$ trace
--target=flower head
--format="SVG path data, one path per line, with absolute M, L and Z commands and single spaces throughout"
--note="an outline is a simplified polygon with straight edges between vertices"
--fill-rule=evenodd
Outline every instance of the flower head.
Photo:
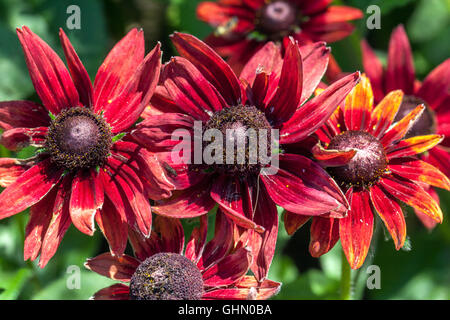
M 419 104 L 423 104 L 425 109 L 420 117 L 406 134 L 406 138 L 419 135 L 438 134 L 445 136 L 443 142 L 420 157 L 424 160 L 437 167 L 448 176 L 450 176 L 450 131 L 448 111 L 450 107 L 450 84 L 448 80 L 450 76 L 450 59 L 446 60 L 429 73 L 422 82 L 416 79 L 412 53 L 408 38 L 404 28 L 400 25 L 392 33 L 389 45 L 387 66 L 384 70 L 382 65 L 366 41 L 362 41 L 362 48 L 364 69 L 372 84 L 375 102 L 379 102 L 387 93 L 393 90 L 402 90 L 405 95 L 394 121 L 399 120 L 414 109 Z M 415 210 L 416 214 L 428 228 L 433 228 L 436 223 L 420 210 Z M 434 198 L 438 199 L 438 195 L 432 187 L 426 189 Z
M 211 240 L 207 242 L 207 216 L 200 217 L 200 226 L 194 229 L 184 251 L 185 239 L 184 231 L 181 223 L 178 219 L 156 216 L 153 226 L 154 230 L 149 238 L 145 238 L 135 232 L 130 232 L 130 239 L 134 252 L 135 257 L 125 255 L 121 258 L 113 256 L 109 253 L 102 254 L 92 259 L 88 259 L 85 265 L 88 269 L 115 280 L 129 283 L 129 285 L 123 284 L 116 284 L 101 290 L 94 295 L 93 299 L 140 300 L 179 300 L 220 299 L 267 299 L 279 292 L 281 284 L 270 280 L 265 280 L 259 283 L 253 276 L 246 275 L 251 263 L 252 257 L 250 251 L 234 238 L 234 225 L 220 210 L 216 213 L 215 234 Z
M 289 35 L 302 44 L 320 41 L 333 42 L 346 37 L 353 31 L 354 27 L 349 21 L 361 18 L 363 15 L 361 11 L 355 8 L 343 6 L 329 6 L 331 1 L 301 0 L 239 0 L 235 1 L 219 0 L 215 2 L 206 1 L 200 3 L 197 9 L 197 14 L 199 18 L 216 28 L 215 32 L 205 41 L 224 57 L 229 57 L 229 63 L 236 71 L 240 71 L 247 61 L 268 41 L 283 42 L 287 44 Z
M 0 220 L 30 208 L 30 218 L 26 231 L 24 258 L 35 260 L 40 253 L 40 266 L 44 267 L 55 252 L 67 228 L 72 223 L 82 232 L 92 236 L 96 222 L 108 240 L 113 253 L 120 256 L 125 250 L 128 225 L 145 235 L 149 235 L 151 226 L 151 210 L 147 197 L 158 198 L 170 196 L 173 186 L 167 180 L 155 157 L 136 143 L 124 140 L 127 132 L 137 120 L 152 96 L 160 75 L 161 53 L 159 43 L 145 58 L 143 32 L 132 29 L 111 51 L 99 69 L 93 87 L 85 69 L 64 32 L 60 30 L 60 37 L 68 65 L 68 69 L 53 50 L 27 27 L 17 30 L 31 78 L 42 105 L 28 101 L 6 101 L 0 103 L 0 127 L 4 130 L 0 142 L 14 151 L 29 144 L 37 148 L 35 156 L 29 159 L 1 159 L 0 182 L 6 188 L 0 195 Z
M 443 136 L 435 134 L 405 138 L 406 134 L 425 109 L 425 105 L 419 105 L 396 123 L 394 119 L 402 103 L 403 94 L 401 90 L 392 91 L 374 108 L 373 103 L 373 95 L 369 79 L 363 76 L 361 81 L 346 98 L 344 103 L 317 133 L 322 144 L 313 147 L 312 153 L 342 187 L 351 206 L 346 217 L 339 219 L 324 217 L 313 217 L 311 232 L 310 253 L 317 257 L 329 251 L 339 239 L 350 265 L 354 269 L 361 267 L 367 255 L 371 241 L 374 224 L 374 215 L 378 214 L 391 235 L 397 251 L 403 246 L 406 238 L 406 223 L 399 200 L 420 211 L 438 223 L 442 222 L 442 212 L 438 204 L 423 188 L 431 185 L 450 190 L 450 181 L 443 173 L 433 166 L 414 156 L 433 147 L 443 140 Z M 301 220 L 288 214 L 284 217 L 288 232 L 291 233 L 308 219 Z
M 307 101 L 325 72 L 329 50 L 323 43 L 317 43 L 300 49 L 295 41 L 291 39 L 284 58 L 274 43 L 270 42 L 259 51 L 243 70 L 240 81 L 228 65 L 206 44 L 190 35 L 175 33 L 172 39 L 182 57 L 174 57 L 163 68 L 161 85 L 157 89 L 150 107 L 145 113 L 145 118 L 132 133 L 132 137 L 157 155 L 176 189 L 171 199 L 159 201 L 153 208 L 155 213 L 170 217 L 187 218 L 205 215 L 218 204 L 225 214 L 244 230 L 242 237 L 246 238 L 255 257 L 251 269 L 260 281 L 266 276 L 274 253 L 278 229 L 277 204 L 296 214 L 319 215 L 332 211 L 337 216 L 343 216 L 348 208 L 348 203 L 337 184 L 319 165 L 301 154 L 294 154 L 289 150 L 308 149 L 316 140 L 311 135 L 322 126 L 338 105 L 356 84 L 359 78 L 359 73 L 352 74 L 331 86 L 321 95 Z M 245 134 L 250 131 L 255 132 L 255 137 L 270 139 L 268 135 L 279 135 L 279 143 L 267 148 L 269 161 L 250 161 L 251 157 L 259 152 L 251 151 L 251 140 Z M 210 132 L 216 133 L 214 142 L 220 144 L 221 150 L 214 153 L 214 162 L 208 163 L 201 157 L 208 153 L 211 139 L 207 137 Z M 238 148 L 235 142 L 241 138 L 247 141 L 243 148 Z M 185 138 L 197 136 L 202 138 L 199 143 Z M 221 161 L 230 154 L 231 161 Z M 223 135 L 226 130 L 231 130 L 231 135 Z M 174 139 L 173 132 L 181 133 Z M 195 161 L 199 154 L 200 162 Z M 237 162 L 240 155 L 242 162 Z

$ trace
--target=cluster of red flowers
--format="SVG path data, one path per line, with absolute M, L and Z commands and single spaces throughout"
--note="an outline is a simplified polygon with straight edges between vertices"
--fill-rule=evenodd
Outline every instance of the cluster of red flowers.
M 284 226 L 290 235 L 312 218 L 310 252 L 315 258 L 325 254 L 340 240 L 350 266 L 357 270 L 364 262 L 371 243 L 375 214 L 379 215 L 391 235 L 397 250 L 405 244 L 406 226 L 401 201 L 412 207 L 429 229 L 444 219 L 433 187 L 450 190 L 449 150 L 450 58 L 439 66 L 421 83 L 415 79 L 411 50 L 403 27 L 396 28 L 391 39 L 386 72 L 366 42 L 362 43 L 365 74 L 328 72 L 329 84 L 321 82 L 332 56 L 325 43 L 340 40 L 353 32 L 349 21 L 363 17 L 358 9 L 330 5 L 330 0 L 221 0 L 200 3 L 198 17 L 216 27 L 216 32 L 203 42 L 190 34 L 174 33 L 171 38 L 179 54 L 162 66 L 160 44 L 146 55 L 143 32 L 133 29 L 112 49 L 99 69 L 93 84 L 73 47 L 61 29 L 60 37 L 68 68 L 51 48 L 27 27 L 17 30 L 31 78 L 42 104 L 29 101 L 0 101 L 1 144 L 12 151 L 34 145 L 36 154 L 28 159 L 0 158 L 0 185 L 6 188 L 0 195 L 0 220 L 30 208 L 30 217 L 26 230 L 24 258 L 34 260 L 40 255 L 39 266 L 44 267 L 53 256 L 71 222 L 82 233 L 93 235 L 96 224 L 109 242 L 110 252 L 87 260 L 86 267 L 100 274 L 122 282 L 97 292 L 95 299 L 268 299 L 279 291 L 281 284 L 266 278 L 275 252 L 279 224 L 277 206 L 284 208 Z M 183 136 L 196 136 L 198 122 L 206 129 L 243 131 L 278 132 L 278 140 L 268 149 L 277 162 L 250 162 L 250 150 L 244 149 L 244 162 L 204 164 L 174 159 L 174 151 L 182 150 L 182 159 L 196 159 L 196 142 L 173 139 L 174 132 L 183 132 Z M 183 218 L 195 218 L 200 221 L 186 242 L 182 222 Z M 215 235 L 208 240 L 208 214 L 215 208 Z M 223 152 L 237 155 L 239 150 L 227 145 Z M 128 242 L 132 245 L 134 257 L 124 253 Z M 201 153 L 209 147 L 200 143 Z

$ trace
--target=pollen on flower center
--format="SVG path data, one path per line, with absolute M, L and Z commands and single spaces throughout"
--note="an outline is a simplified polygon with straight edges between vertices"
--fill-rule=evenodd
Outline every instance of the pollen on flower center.
M 109 153 L 112 142 L 111 134 L 109 126 L 101 116 L 93 113 L 89 108 L 75 107 L 61 112 L 51 123 L 45 143 L 45 147 L 49 153 L 53 163 L 70 171 L 80 169 L 94 167 L 102 165 Z
M 414 96 L 404 95 L 402 102 L 394 120 L 395 121 L 399 121 L 417 107 L 418 105 L 422 104 L 426 107 L 422 114 L 413 125 L 410 129 L 405 136 L 405 138 L 408 138 L 416 136 L 432 134 L 436 133 L 437 121 L 434 112 L 426 103 L 426 102 L 419 98 Z
M 201 273 L 194 263 L 184 256 L 174 253 L 158 253 L 148 258 L 139 265 L 132 277 L 130 283 L 130 300 L 199 300 L 203 294 L 203 281 Z
M 345 166 L 331 167 L 328 170 L 332 176 L 336 179 L 338 183 L 353 186 L 366 186 L 376 182 L 381 175 L 385 172 L 387 165 L 387 157 L 383 146 L 379 140 L 367 132 L 361 131 L 346 131 L 341 134 L 333 138 L 329 144 L 328 149 L 342 150 L 343 151 L 352 149 L 356 150 L 356 154 Z
M 220 150 L 214 150 L 214 157 L 220 161 L 216 161 L 210 168 L 220 172 L 232 175 L 238 175 L 244 178 L 250 175 L 259 173 L 261 167 L 265 164 L 260 155 L 271 156 L 271 127 L 264 113 L 253 106 L 247 106 L 239 105 L 234 107 L 225 108 L 213 115 L 206 124 L 203 131 L 203 136 L 206 136 L 208 131 L 212 129 L 219 135 L 222 140 L 222 144 L 217 142 L 220 146 Z M 207 143 L 204 142 L 204 149 L 208 148 Z
M 265 34 L 274 35 L 290 31 L 292 27 L 296 24 L 298 11 L 296 7 L 292 4 L 288 2 L 284 1 L 273 1 L 264 6 L 257 14 L 257 20 L 256 24 L 258 29 Z

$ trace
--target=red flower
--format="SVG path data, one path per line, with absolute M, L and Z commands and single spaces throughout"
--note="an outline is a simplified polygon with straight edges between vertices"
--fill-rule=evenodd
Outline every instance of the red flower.
M 155 157 L 135 143 L 120 141 L 124 134 L 136 121 L 150 100 L 159 78 L 161 54 L 159 44 L 144 58 L 144 41 L 142 32 L 134 29 L 113 48 L 98 71 L 93 88 L 87 73 L 64 32 L 60 30 L 60 37 L 68 65 L 69 71 L 54 51 L 27 27 L 17 30 L 25 56 L 31 79 L 43 105 L 28 101 L 9 101 L 0 103 L 1 128 L 5 130 L 1 137 L 1 143 L 14 151 L 28 144 L 40 148 L 31 159 L 0 159 L 0 183 L 7 188 L 0 194 L 0 219 L 14 215 L 30 207 L 30 218 L 26 231 L 24 258 L 35 260 L 40 253 L 40 266 L 44 267 L 56 251 L 65 232 L 72 222 L 82 232 L 92 236 L 94 229 L 94 219 L 108 240 L 112 253 L 122 255 L 126 246 L 128 225 L 148 236 L 151 230 L 151 209 L 147 198 L 169 196 L 172 186 L 164 177 L 162 170 Z
M 392 91 L 375 107 L 373 107 L 373 94 L 369 80 L 363 75 L 362 80 L 346 98 L 344 103 L 317 133 L 325 148 L 318 145 L 313 148 L 312 152 L 315 157 L 344 189 L 351 207 L 346 217 L 340 219 L 312 217 L 310 251 L 315 258 L 329 251 L 339 239 L 351 267 L 356 269 L 362 266 L 371 242 L 375 212 L 381 218 L 393 238 L 397 251 L 403 246 L 406 236 L 406 224 L 399 200 L 424 213 L 438 223 L 442 222 L 442 212 L 438 204 L 422 187 L 430 185 L 450 190 L 450 180 L 436 168 L 414 156 L 431 148 L 443 140 L 443 136 L 435 134 L 403 138 L 425 109 L 425 105 L 419 105 L 403 118 L 394 123 L 394 118 L 402 102 L 403 94 L 401 90 Z M 293 233 L 307 218 L 301 220 L 287 213 L 285 220 L 288 232 Z
M 318 41 L 333 42 L 344 38 L 351 34 L 354 28 L 348 21 L 359 19 L 363 16 L 362 12 L 355 8 L 343 6 L 329 6 L 332 0 L 219 0 L 215 2 L 201 2 L 197 9 L 198 18 L 217 28 L 215 33 L 207 38 L 206 42 L 224 57 L 229 57 L 229 63 L 235 71 L 239 72 L 248 60 L 268 41 L 287 41 L 290 35 L 301 44 L 309 43 Z
M 161 85 L 157 89 L 150 108 L 145 112 L 145 118 L 132 133 L 133 137 L 156 154 L 166 169 L 177 190 L 173 198 L 161 201 L 153 207 L 155 213 L 169 217 L 186 218 L 206 215 L 217 203 L 226 215 L 241 227 L 250 230 L 245 233 L 255 258 L 251 269 L 259 280 L 266 276 L 274 253 L 278 228 L 278 217 L 276 205 L 298 214 L 317 215 L 333 211 L 335 216 L 343 216 L 349 206 L 340 189 L 333 180 L 319 165 L 302 155 L 289 153 L 289 149 L 308 148 L 315 140 L 311 135 L 322 125 L 358 81 L 358 73 L 349 76 L 331 86 L 321 95 L 306 102 L 325 72 L 329 50 L 322 42 L 301 48 L 291 39 L 283 60 L 279 50 L 271 41 L 261 49 L 243 70 L 241 83 L 229 66 L 208 46 L 193 36 L 177 33 L 171 38 L 182 57 L 175 57 L 163 68 Z M 251 128 L 259 133 L 273 129 L 280 130 L 280 148 L 287 153 L 279 153 L 279 165 L 247 162 L 205 166 L 176 161 L 172 157 L 173 149 L 182 144 L 171 137 L 175 129 L 183 129 L 190 137 L 194 136 L 195 121 L 200 122 L 204 128 L 222 130 L 230 128 L 245 130 Z M 195 160 L 195 147 L 187 143 L 184 156 Z M 269 174 L 264 169 L 274 169 L 277 174 Z M 250 149 L 244 151 L 246 159 L 250 156 Z
M 216 215 L 215 232 L 213 239 L 206 241 L 208 220 L 206 216 L 200 217 L 200 226 L 194 229 L 184 251 L 185 238 L 182 225 L 178 219 L 156 216 L 151 237 L 145 238 L 134 232 L 130 233 L 130 239 L 135 257 L 125 255 L 121 258 L 115 257 L 108 253 L 102 254 L 92 259 L 88 259 L 85 265 L 88 269 L 115 280 L 131 283 L 130 285 L 116 284 L 101 290 L 94 295 L 93 299 L 124 300 L 134 299 L 153 300 L 161 300 L 236 299 L 267 299 L 279 292 L 281 284 L 270 280 L 265 280 L 259 284 L 253 276 L 247 276 L 252 257 L 250 251 L 240 243 L 234 241 L 234 224 L 224 215 L 219 210 Z
M 363 62 L 366 73 L 373 86 L 375 101 L 379 101 L 390 91 L 399 89 L 406 93 L 395 121 L 404 116 L 418 104 L 423 103 L 426 108 L 421 117 L 411 129 L 407 136 L 430 134 L 440 134 L 446 137 L 440 145 L 428 151 L 421 159 L 441 169 L 446 175 L 450 176 L 450 91 L 450 59 L 446 60 L 438 66 L 426 77 L 422 83 L 415 79 L 415 73 L 411 48 L 404 28 L 400 25 L 393 32 L 389 44 L 387 68 L 384 69 L 367 42 L 362 42 Z M 431 229 L 435 226 L 435 222 L 427 217 L 420 210 L 415 210 L 417 215 L 427 227 Z M 427 189 L 435 199 L 439 200 L 437 193 L 431 188 Z

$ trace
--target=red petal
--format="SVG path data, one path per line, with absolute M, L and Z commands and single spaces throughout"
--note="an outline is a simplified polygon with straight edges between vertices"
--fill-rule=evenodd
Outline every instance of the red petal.
M 392 32 L 389 44 L 388 60 L 386 74 L 386 93 L 400 88 L 405 94 L 410 95 L 414 93 L 414 88 L 415 74 L 413 58 L 411 49 L 407 35 L 402 25 L 400 25 Z
M 197 68 L 213 86 L 217 88 L 220 93 L 229 105 L 237 105 L 243 100 L 242 98 L 243 92 L 239 80 L 230 67 L 222 58 L 203 42 L 191 35 L 180 33 L 174 33 L 171 37 L 173 43 L 180 54 L 194 64 Z
M 417 92 L 416 95 L 424 100 L 432 109 L 436 109 L 450 92 L 450 83 L 445 80 L 450 78 L 450 59 L 447 59 L 442 63 L 430 72 L 423 82 L 420 88 Z
M 73 107 L 79 105 L 79 97 L 77 91 L 68 71 L 59 57 L 45 42 L 32 32 L 28 27 L 25 26 L 21 29 L 17 29 L 17 33 L 22 46 L 32 82 L 44 106 L 51 112 L 56 115 L 63 109 Z
M 93 89 L 91 81 L 87 72 L 84 66 L 80 60 L 72 45 L 64 32 L 62 28 L 60 28 L 59 35 L 60 39 L 64 52 L 68 66 L 71 75 L 75 86 L 80 96 L 80 101 L 84 106 L 91 107 L 93 106 Z
M 376 102 L 381 101 L 384 96 L 384 72 L 383 67 L 380 60 L 379 60 L 366 40 L 362 40 L 361 42 L 362 56 L 364 71 L 370 80 Z
M 93 295 L 92 299 L 95 300 L 129 300 L 129 287 L 123 284 L 115 284 L 111 286 L 100 290 Z
M 0 128 L 4 130 L 9 130 L 15 128 L 28 128 L 43 127 L 48 126 L 50 119 L 46 110 L 40 105 L 36 103 L 29 101 L 5 101 L 0 103 Z
M 419 136 L 413 137 L 400 141 L 386 150 L 388 158 L 389 159 L 411 156 L 424 152 L 432 148 L 438 144 L 442 141 L 444 137 L 440 135 L 429 135 L 425 136 Z
M 406 224 L 404 216 L 401 207 L 393 197 L 382 189 L 376 185 L 375 185 L 370 188 L 370 194 L 373 205 L 376 210 L 383 221 L 386 227 L 391 235 L 397 250 L 402 248 L 406 238 Z
M 331 211 L 335 211 L 342 214 L 346 212 L 348 205 L 347 201 L 341 190 L 330 176 L 316 163 L 303 156 L 290 154 L 280 154 L 280 168 L 275 175 L 267 175 L 262 172 L 261 177 L 271 198 L 280 206 L 291 212 L 304 215 L 320 215 Z
M 310 231 L 311 235 L 309 247 L 309 251 L 312 256 L 317 258 L 321 256 L 331 250 L 339 239 L 339 219 L 316 217 L 312 219 L 311 229 Z
M 128 227 L 127 222 L 120 214 L 110 200 L 106 198 L 103 205 L 102 209 L 98 211 L 95 217 L 97 223 L 100 229 L 108 242 L 111 254 L 111 255 L 121 257 L 126 249 L 128 236 Z
M 206 243 L 208 230 L 207 231 L 208 218 L 205 214 L 199 218 L 200 222 L 200 226 L 193 229 L 190 239 L 186 245 L 185 256 L 196 264 L 197 264 L 203 252 Z
M 261 283 L 256 280 L 253 276 L 245 276 L 237 283 L 237 287 L 218 289 L 206 292 L 202 298 L 207 300 L 212 299 L 221 300 L 219 299 L 232 300 L 265 300 L 270 298 L 275 295 L 279 292 L 282 284 L 271 280 L 265 280 Z
M 367 130 L 369 126 L 371 120 L 371 116 L 373 104 L 373 95 L 372 90 L 369 79 L 364 75 L 361 78 L 361 80 L 355 87 L 346 97 L 344 106 L 343 110 L 345 123 L 348 130 L 352 130 L 356 131 L 363 130 Z
M 20 160 L 13 158 L 0 158 L 0 186 L 6 188 L 17 180 L 25 171 L 29 169 L 29 165 L 21 164 Z
M 0 142 L 2 145 L 10 150 L 16 151 L 28 146 L 39 147 L 45 146 L 44 145 L 48 129 L 47 127 L 40 127 L 38 128 L 16 128 L 8 130 L 2 133 L 0 137 Z
M 85 234 L 92 235 L 95 229 L 94 222 L 95 214 L 103 205 L 104 197 L 104 193 L 102 184 L 94 171 L 91 169 L 89 173 L 79 172 L 73 180 L 72 189 L 69 208 L 72 221 L 75 227 Z
M 263 72 L 269 74 L 278 69 L 282 64 L 281 50 L 277 45 L 272 42 L 267 42 L 246 64 L 240 74 L 240 79 L 244 80 L 252 86 L 253 86 L 255 79 L 257 74 Z
M 354 191 L 352 195 L 350 195 L 351 208 L 345 218 L 339 219 L 339 233 L 342 246 L 348 261 L 352 269 L 358 269 L 363 265 L 369 249 L 372 237 L 374 216 L 372 210 L 372 206 L 370 200 L 369 193 L 365 191 Z
M 159 247 L 161 248 L 161 252 L 171 252 L 175 253 L 182 254 L 184 246 L 185 240 L 183 227 L 179 219 L 169 218 L 161 216 L 156 216 L 154 222 L 154 230 L 159 236 Z
M 343 151 L 337 150 L 328 150 L 324 148 L 318 144 L 316 144 L 311 151 L 315 159 L 319 161 L 320 165 L 324 167 L 330 167 L 341 166 L 345 165 L 353 158 L 356 153 L 356 150 Z
M 376 137 L 382 137 L 386 131 L 391 125 L 400 107 L 403 97 L 403 91 L 399 90 L 389 92 L 374 109 L 371 115 L 371 124 L 367 131 Z
M 125 255 L 119 258 L 113 256 L 109 253 L 104 253 L 96 257 L 88 259 L 85 263 L 85 267 L 92 271 L 109 278 L 120 281 L 129 282 L 137 267 L 139 266 L 140 262 L 131 256 Z
M 307 222 L 312 217 L 296 214 L 285 210 L 284 215 L 284 224 L 286 231 L 288 235 L 292 235 Z
M 113 133 L 121 132 L 127 129 L 135 123 L 141 115 L 147 105 L 148 105 L 159 80 L 161 65 L 161 53 L 159 42 L 155 47 L 145 58 L 132 75 L 120 93 L 116 98 L 112 97 L 111 103 L 103 104 L 101 109 L 104 110 L 104 116 L 112 128 Z
M 356 72 L 337 81 L 327 88 L 319 95 L 310 100 L 297 110 L 290 120 L 283 125 L 280 132 L 280 143 L 284 144 L 297 142 L 305 138 L 322 126 L 336 109 L 346 96 L 358 82 L 360 77 L 359 72 Z
M 56 169 L 51 165 L 50 160 L 45 160 L 35 165 L 25 172 L 12 184 L 0 194 L 0 209 L 1 207 L 0 220 L 20 212 L 40 201 L 55 185 L 60 180 L 63 170 L 61 169 Z
M 122 39 L 118 42 L 110 52 L 103 63 L 98 70 L 94 83 L 94 95 L 95 111 L 98 112 L 108 104 L 108 101 L 118 96 L 124 88 L 144 58 L 145 53 L 143 32 L 134 28 Z

